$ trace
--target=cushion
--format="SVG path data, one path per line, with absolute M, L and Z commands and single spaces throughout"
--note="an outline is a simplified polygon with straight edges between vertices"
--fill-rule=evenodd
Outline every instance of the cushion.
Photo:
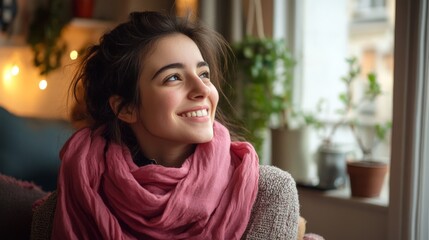
M 59 156 L 59 151 L 74 130 L 70 123 L 64 120 L 23 117 L 17 116 L 0 107 L 0 173 L 2 173 L 22 180 L 33 181 L 47 191 L 51 191 L 56 188 L 56 179 L 60 163 Z
M 17 180 L 12 177 L 0 174 L 0 235 L 2 239 L 30 239 L 30 234 L 32 218 L 32 206 L 35 201 L 44 197 L 48 193 L 42 191 L 40 187 L 30 182 Z

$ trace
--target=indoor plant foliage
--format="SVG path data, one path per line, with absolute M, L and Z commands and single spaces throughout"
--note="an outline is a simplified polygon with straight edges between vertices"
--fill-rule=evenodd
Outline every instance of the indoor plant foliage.
M 359 121 L 358 114 L 361 108 L 366 104 L 374 102 L 382 93 L 380 85 L 375 74 L 373 73 L 368 73 L 366 81 L 366 86 L 363 94 L 361 98 L 357 99 L 353 91 L 353 83 L 359 78 L 357 78 L 360 72 L 360 67 L 358 66 L 356 58 L 350 58 L 345 61 L 347 61 L 349 69 L 347 74 L 340 79 L 345 84 L 345 91 L 339 94 L 339 99 L 343 106 L 342 108 L 337 110 L 337 112 L 340 116 L 339 120 L 335 122 L 329 130 L 326 125 L 321 123 L 320 119 L 316 125 L 319 129 L 323 129 L 326 134 L 322 136 L 322 145 L 329 145 L 333 144 L 332 138 L 340 126 L 344 126 L 349 127 L 363 155 L 363 159 L 367 160 L 372 159 L 373 149 L 382 141 L 386 138 L 386 135 L 391 127 L 390 121 L 384 123 L 368 124 L 375 137 L 371 142 L 365 143 L 363 136 L 359 131 L 361 125 Z
M 341 127 L 346 127 L 350 129 L 362 154 L 359 164 L 352 162 L 346 163 L 349 170 L 350 165 L 362 165 L 367 168 L 374 167 L 378 169 L 382 174 L 381 183 L 384 178 L 385 171 L 387 168 L 385 164 L 374 161 L 373 151 L 380 142 L 386 139 L 387 134 L 391 127 L 391 122 L 379 123 L 371 124 L 373 123 L 362 124 L 359 120 L 358 114 L 362 107 L 366 104 L 375 102 L 382 93 L 380 85 L 375 74 L 371 73 L 367 75 L 365 88 L 361 97 L 357 99 L 356 95 L 353 91 L 353 85 L 356 81 L 360 72 L 360 67 L 358 66 L 356 58 L 347 59 L 349 69 L 347 74 L 341 80 L 345 86 L 345 91 L 339 95 L 339 99 L 343 107 L 336 112 L 341 115 L 339 120 L 334 123 L 329 130 L 326 125 L 319 121 L 319 128 L 324 129 L 324 133 L 321 145 L 319 149 L 319 175 L 324 175 L 324 171 L 333 166 L 333 163 L 327 163 L 321 156 L 327 155 L 327 153 L 333 153 L 335 148 L 332 139 L 337 130 Z M 337 159 L 335 164 L 337 168 L 345 168 L 336 172 L 340 172 L 339 177 L 345 177 L 345 170 L 346 166 L 345 159 L 346 155 L 343 151 L 341 159 Z M 353 191 L 354 180 L 352 178 L 352 193 Z M 379 194 L 375 193 L 370 196 L 376 196 Z M 329 187 L 330 184 L 324 183 Z M 380 182 L 378 187 L 381 187 Z M 366 182 L 369 178 L 367 176 Z M 367 185 L 365 188 L 369 188 Z
M 40 5 L 35 12 L 29 30 L 27 41 L 33 52 L 33 63 L 39 70 L 41 75 L 46 75 L 61 66 L 61 59 L 67 49 L 67 45 L 65 41 L 61 39 L 61 34 L 62 30 L 71 19 L 71 15 L 69 12 L 69 6 L 67 6 L 63 0 L 49 0 Z
M 254 145 L 259 154 L 261 152 L 264 131 L 269 128 L 271 117 L 276 116 L 281 120 L 283 126 L 286 124 L 286 112 L 291 108 L 292 92 L 292 72 L 294 64 L 294 60 L 287 48 L 284 40 L 276 40 L 269 38 L 256 38 L 248 36 L 242 41 L 232 46 L 237 62 L 236 68 L 239 76 L 231 78 L 231 85 L 236 91 L 228 96 L 237 111 L 236 115 L 240 121 L 242 121 L 249 133 L 247 137 Z

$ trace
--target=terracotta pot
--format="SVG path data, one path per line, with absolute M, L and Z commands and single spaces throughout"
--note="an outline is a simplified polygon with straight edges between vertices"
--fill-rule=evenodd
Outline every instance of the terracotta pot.
M 375 197 L 379 197 L 382 187 L 384 182 L 385 176 L 388 170 L 388 164 L 380 162 L 372 161 L 355 161 L 347 163 L 347 171 L 349 175 L 351 188 L 351 192 L 352 196 L 357 197 L 365 197 L 370 198 Z

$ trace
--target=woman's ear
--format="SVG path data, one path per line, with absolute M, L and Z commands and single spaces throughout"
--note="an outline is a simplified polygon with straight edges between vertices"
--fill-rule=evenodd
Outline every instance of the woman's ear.
M 109 103 L 112 110 L 118 117 L 121 120 L 129 124 L 134 123 L 137 121 L 137 112 L 136 112 L 134 107 L 130 105 L 127 105 L 123 107 L 119 110 L 122 100 L 120 96 L 114 95 L 109 98 Z

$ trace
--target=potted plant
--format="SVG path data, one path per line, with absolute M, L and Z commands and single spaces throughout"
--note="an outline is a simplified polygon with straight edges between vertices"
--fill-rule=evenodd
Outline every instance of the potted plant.
M 325 128 L 325 133 L 318 151 L 318 169 L 320 181 L 319 185 L 323 188 L 333 188 L 338 187 L 334 181 L 345 183 L 346 167 L 349 174 L 353 196 L 371 197 L 378 196 L 380 191 L 384 176 L 387 170 L 387 164 L 380 162 L 374 160 L 373 151 L 378 144 L 385 139 L 391 126 L 391 122 L 370 124 L 361 124 L 357 115 L 358 112 L 364 104 L 375 101 L 382 93 L 380 85 L 375 74 L 371 73 L 367 76 L 366 86 L 363 95 L 358 101 L 353 93 L 352 86 L 360 72 L 360 68 L 355 57 L 346 60 L 349 66 L 348 74 L 341 79 L 346 88 L 345 92 L 340 94 L 339 98 L 343 105 L 343 108 L 337 111 L 341 116 L 339 120 L 334 123 L 330 129 L 326 132 L 326 124 L 323 124 L 319 121 L 321 128 Z M 362 154 L 362 158 L 358 161 L 346 161 L 347 152 L 341 150 L 333 143 L 332 138 L 336 132 L 341 126 L 349 128 L 353 135 Z M 366 177 L 362 180 L 355 180 L 355 176 L 362 176 L 362 171 L 367 171 L 381 174 L 375 177 L 370 176 Z M 367 194 L 355 188 L 364 183 L 363 189 L 374 189 Z M 369 185 L 372 179 L 380 181 L 374 185 Z M 366 139 L 363 130 L 367 130 Z M 358 169 L 359 173 L 355 173 L 355 169 Z
M 298 183 L 307 184 L 315 180 L 310 174 L 310 166 L 313 161 L 308 148 L 308 132 L 305 126 L 314 122 L 315 118 L 310 114 L 296 110 L 292 103 L 293 89 L 293 69 L 295 62 L 283 39 L 277 40 L 265 38 L 246 37 L 244 40 L 231 46 L 237 59 L 234 69 L 238 76 L 230 76 L 232 88 L 227 87 L 224 91 L 236 110 L 230 115 L 235 115 L 237 120 L 242 123 L 247 130 L 246 139 L 252 143 L 260 156 L 271 157 L 271 164 L 289 172 Z M 271 156 L 264 155 L 263 143 L 271 137 Z
M 280 121 L 280 124 L 271 127 L 271 160 L 273 165 L 289 172 L 294 178 L 298 185 L 313 186 L 317 183 L 317 175 L 316 177 L 313 170 L 315 163 L 309 148 L 310 136 L 310 126 L 318 123 L 313 114 L 295 110 L 292 106 L 287 112 L 286 110 L 287 116 L 283 118 L 289 120 L 285 121 Z
M 356 65 L 357 61 L 356 58 L 346 59 L 348 66 L 348 71 L 346 75 L 341 78 L 341 80 L 345 85 L 345 91 L 339 94 L 339 99 L 343 106 L 335 112 L 339 115 L 338 120 L 331 122 L 324 120 L 317 119 L 315 125 L 321 139 L 321 143 L 317 150 L 316 156 L 317 160 L 317 171 L 319 180 L 317 187 L 324 190 L 336 189 L 344 186 L 347 179 L 346 167 L 347 155 L 349 154 L 350 150 L 342 144 L 334 141 L 334 136 L 340 128 L 346 126 L 355 116 L 359 104 L 363 104 L 366 100 L 362 99 L 356 105 L 352 88 L 352 84 L 360 72 L 360 68 Z M 325 100 L 320 100 L 317 106 L 317 112 L 319 113 L 323 112 L 326 104 Z
M 365 145 L 359 134 L 356 130 L 356 126 L 353 124 L 350 125 L 353 131 L 359 145 L 363 153 L 363 157 L 361 160 L 347 161 L 347 170 L 350 180 L 351 192 L 352 196 L 359 197 L 379 197 L 383 184 L 385 176 L 388 170 L 388 164 L 375 159 L 372 153 L 373 149 L 380 141 L 384 140 L 388 130 L 391 128 L 391 123 L 389 122 L 384 124 L 377 124 L 373 127 L 373 131 L 376 134 L 370 144 Z
M 237 111 L 235 115 L 243 124 L 248 131 L 247 138 L 255 147 L 260 156 L 262 155 L 262 148 L 266 131 L 271 124 L 272 117 L 275 116 L 280 120 L 280 125 L 287 125 L 286 112 L 290 110 L 292 97 L 292 72 L 294 61 L 290 53 L 287 48 L 284 40 L 276 40 L 269 38 L 257 38 L 248 36 L 242 41 L 233 45 L 232 48 L 236 58 L 236 67 L 231 69 L 237 70 L 238 76 L 234 77 L 230 77 L 233 91 L 227 87 L 226 92 L 229 100 Z

